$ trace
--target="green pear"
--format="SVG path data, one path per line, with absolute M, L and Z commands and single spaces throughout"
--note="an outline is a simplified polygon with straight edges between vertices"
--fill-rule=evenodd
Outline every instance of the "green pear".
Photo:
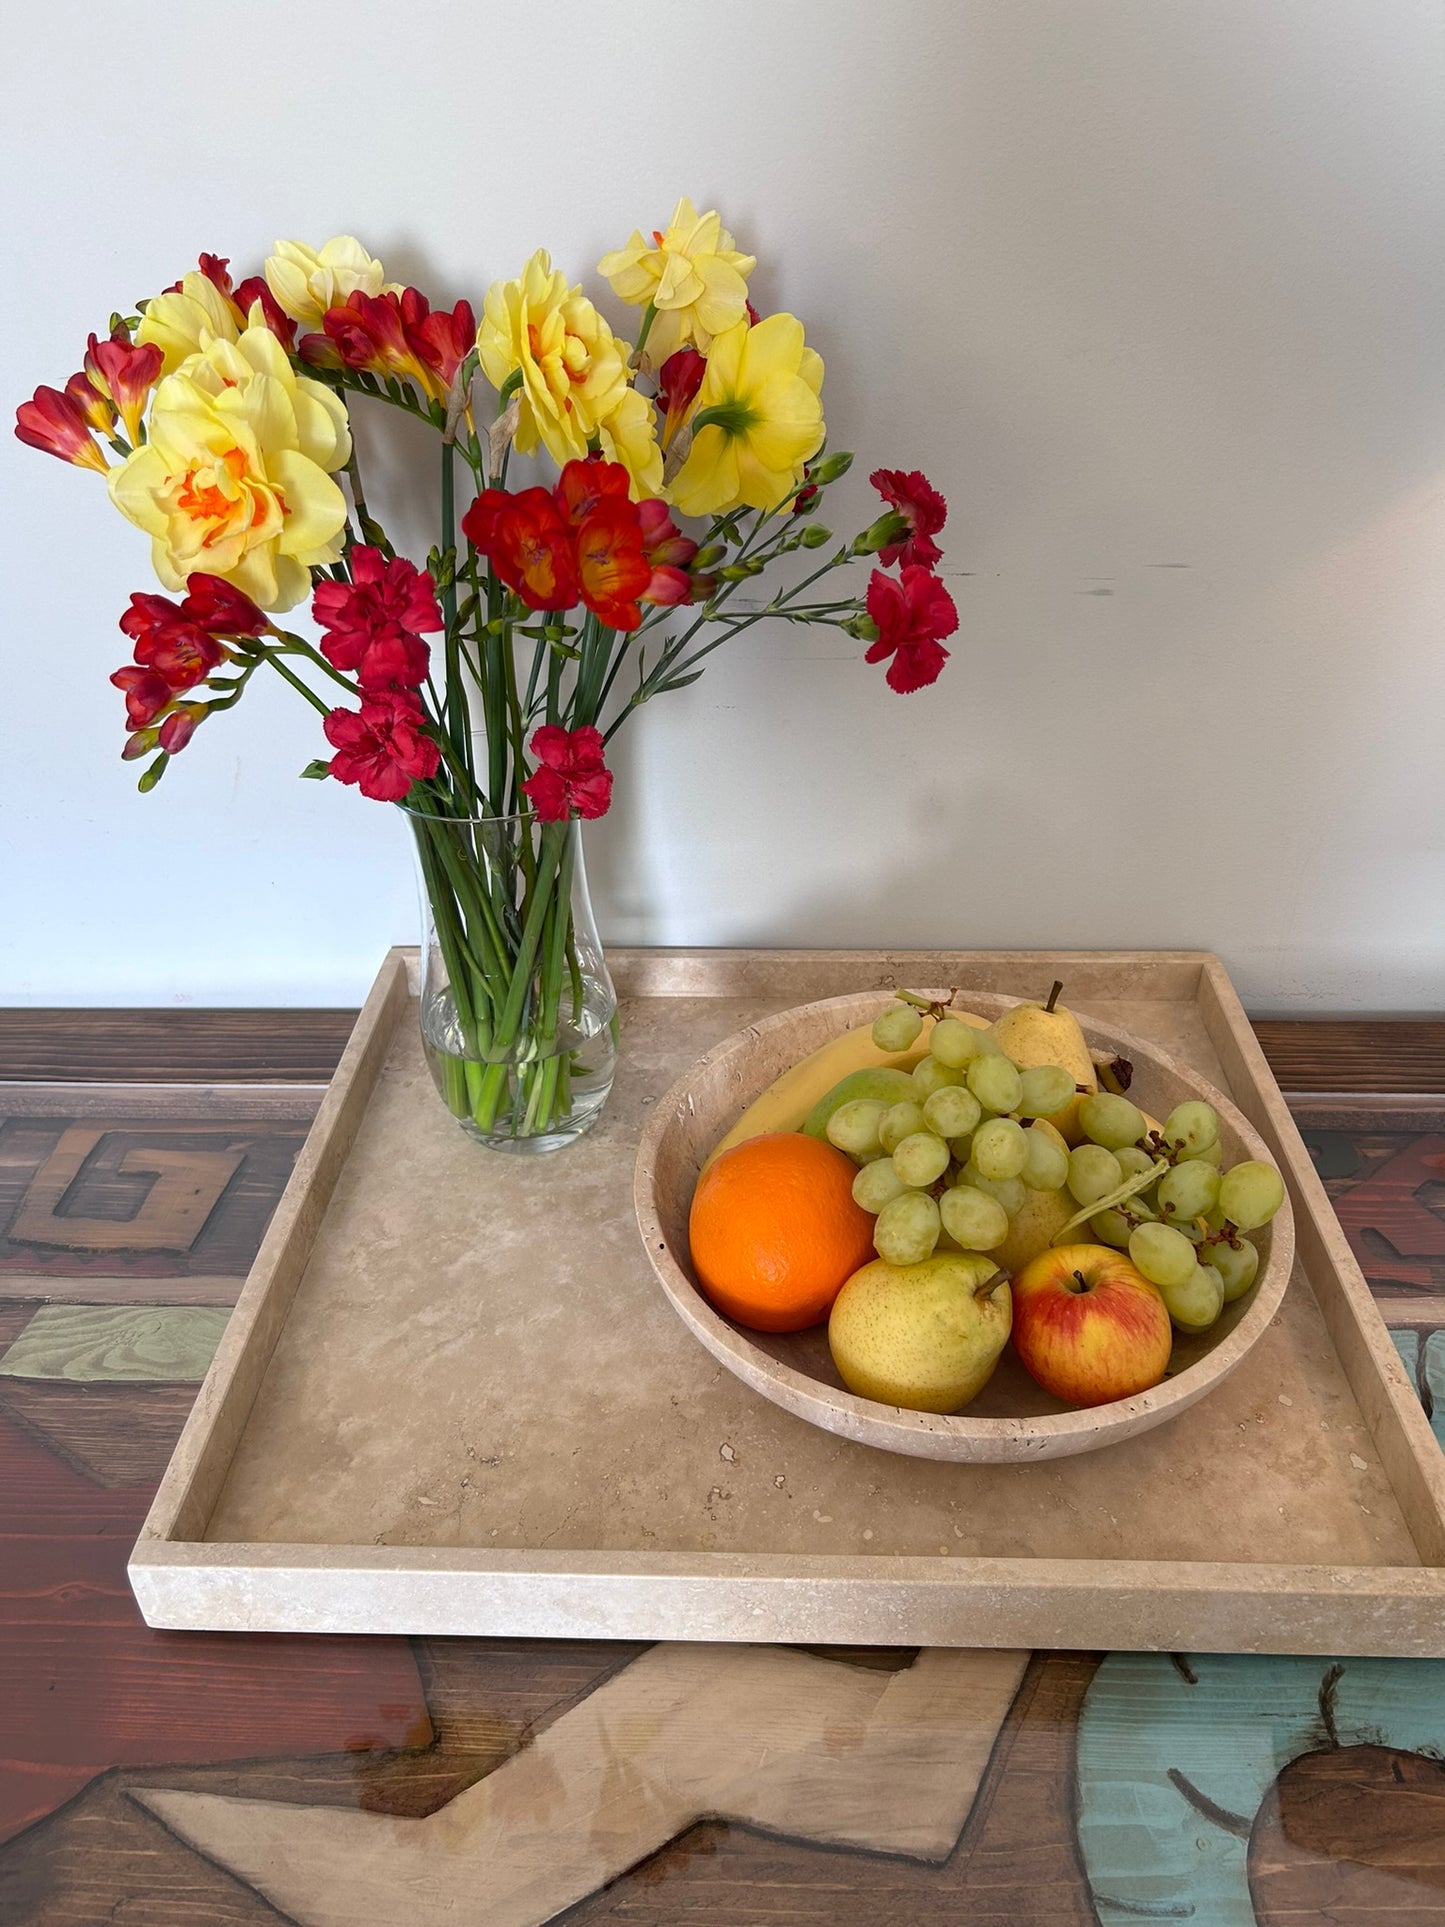
M 876 1100 L 890 1106 L 917 1095 L 908 1071 L 884 1067 L 868 1067 L 850 1073 L 815 1103 L 801 1127 L 803 1132 L 821 1141 L 827 1141 L 827 1124 L 833 1113 L 846 1103 L 860 1099 Z
M 909 1409 L 942 1413 L 957 1412 L 979 1393 L 992 1374 L 1011 1329 L 1011 1297 L 1007 1282 L 989 1254 L 937 1252 L 925 1261 L 904 1268 L 878 1260 L 865 1265 L 844 1284 L 830 1314 L 828 1333 L 833 1360 L 848 1389 L 859 1396 Z

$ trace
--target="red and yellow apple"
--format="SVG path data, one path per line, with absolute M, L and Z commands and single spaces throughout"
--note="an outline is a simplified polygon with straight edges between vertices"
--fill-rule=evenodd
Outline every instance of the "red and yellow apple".
M 1080 1406 L 1094 1406 L 1135 1395 L 1160 1383 L 1168 1367 L 1172 1341 L 1171 1320 L 1160 1293 L 1121 1252 L 1098 1244 L 1053 1247 L 1032 1260 L 1012 1281 L 1014 1345 L 1025 1368 L 1050 1394 Z

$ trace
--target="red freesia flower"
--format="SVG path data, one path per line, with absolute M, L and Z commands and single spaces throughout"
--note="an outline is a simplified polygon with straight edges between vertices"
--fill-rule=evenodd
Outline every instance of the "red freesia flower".
M 604 816 L 610 805 L 613 775 L 605 766 L 603 738 L 596 728 L 586 725 L 570 732 L 557 725 L 545 725 L 534 732 L 529 747 L 539 766 L 521 787 L 543 822 L 565 821 L 574 813 L 588 820 Z
M 186 619 L 181 606 L 165 596 L 148 592 L 138 592 L 131 595 L 128 608 L 119 619 L 119 626 L 123 633 L 138 643 L 153 634 L 157 629 L 182 622 Z
M 462 529 L 475 548 L 488 556 L 498 576 L 534 610 L 560 611 L 571 608 L 578 599 L 579 589 L 576 558 L 570 532 L 550 491 L 536 486 L 513 494 L 493 489 L 484 490 L 463 518 Z
M 196 624 L 183 621 L 155 626 L 149 634 L 135 644 L 136 663 L 161 674 L 172 692 L 194 687 L 228 658 L 228 652 L 204 629 Z
M 866 650 L 865 661 L 873 663 L 892 656 L 886 679 L 891 689 L 905 694 L 935 682 L 949 654 L 939 640 L 958 629 L 958 615 L 951 597 L 937 577 L 919 565 L 904 566 L 897 581 L 876 568 L 870 579 L 866 600 L 868 613 L 879 630 L 878 639 Z
M 885 500 L 902 518 L 907 527 L 907 534 L 883 547 L 878 558 L 885 569 L 900 560 L 905 566 L 914 565 L 932 570 L 942 558 L 942 549 L 930 538 L 945 526 L 947 503 L 918 470 L 908 472 L 880 469 L 873 472 L 869 479 Z
M 189 741 L 199 723 L 208 714 L 206 704 L 180 703 L 161 722 L 157 735 L 159 746 L 171 755 L 177 754 Z
M 586 516 L 577 530 L 575 540 L 579 587 L 583 602 L 609 628 L 627 632 L 639 627 L 643 616 L 638 599 L 651 583 L 652 569 L 643 552 L 641 525 L 635 504 L 608 499 Z
M 325 334 L 333 342 L 346 365 L 358 370 L 382 374 L 413 374 L 417 372 L 405 330 L 401 298 L 390 292 L 374 297 L 356 289 L 344 303 L 328 309 L 322 321 Z M 415 297 L 425 311 L 425 300 L 410 289 L 406 295 Z
M 103 343 L 93 332 L 89 337 L 83 370 L 98 393 L 114 404 L 124 421 L 129 438 L 133 444 L 139 439 L 139 425 L 149 393 L 160 375 L 164 358 L 161 348 L 154 344 L 134 346 L 126 329 L 121 325 Z
M 559 481 L 553 493 L 558 511 L 570 529 L 577 529 L 588 516 L 606 502 L 626 503 L 630 500 L 630 476 L 621 464 L 607 462 L 599 458 L 569 461 L 562 469 Z
M 187 577 L 187 594 L 180 608 L 180 613 L 212 634 L 252 637 L 258 636 L 269 627 L 269 618 L 248 596 L 221 578 L 201 572 L 194 572 Z M 132 596 L 132 605 L 141 600 L 165 601 L 159 597 L 144 598 Z
M 440 746 L 424 732 L 426 717 L 411 693 L 390 688 L 364 699 L 358 712 L 337 708 L 324 718 L 324 733 L 336 752 L 328 764 L 329 773 L 343 783 L 358 786 L 366 797 L 381 801 L 400 802 L 416 781 L 434 776 L 440 764 Z
M 83 369 L 67 381 L 64 392 L 77 406 L 92 432 L 108 437 L 112 434 L 117 417 L 117 411 L 109 399 L 94 387 Z
M 663 363 L 658 375 L 657 400 L 664 417 L 660 440 L 662 448 L 666 451 L 677 429 L 685 419 L 697 396 L 706 368 L 705 358 L 695 348 L 681 348 Z
M 667 505 L 658 498 L 650 498 L 636 505 L 642 532 L 644 554 L 651 571 L 649 582 L 640 599 L 655 606 L 673 606 L 689 601 L 694 593 L 694 579 L 688 572 L 698 551 L 698 544 L 682 534 L 673 523 Z
M 22 443 L 52 454 L 74 465 L 90 467 L 103 474 L 109 469 L 105 457 L 92 437 L 85 413 L 70 394 L 45 386 L 37 387 L 32 399 L 17 408 L 15 434 Z
M 363 692 L 379 691 L 393 684 L 416 686 L 424 680 L 429 666 L 429 647 L 420 637 L 443 627 L 430 576 L 402 557 L 389 560 L 376 547 L 358 547 L 351 552 L 352 581 L 319 583 L 313 598 L 313 615 L 326 632 L 320 644 L 323 655 L 338 669 L 357 672 Z
M 153 723 L 172 701 L 173 690 L 166 678 L 154 669 L 132 664 L 117 670 L 108 680 L 124 692 L 128 722 L 132 730 Z
M 434 378 L 434 386 L 440 396 L 445 396 L 456 376 L 458 368 L 477 342 L 477 326 L 471 304 L 463 299 L 450 312 L 441 309 L 429 311 L 420 320 L 407 326 L 407 337 L 417 358 Z
M 263 276 L 258 275 L 247 278 L 236 288 L 232 297 L 245 325 L 250 325 L 253 310 L 259 302 L 264 324 L 290 353 L 295 347 L 296 323 L 280 307 Z
M 231 298 L 233 293 L 231 278 L 229 272 L 229 258 L 202 252 L 198 259 L 199 270 L 218 290 L 224 297 Z

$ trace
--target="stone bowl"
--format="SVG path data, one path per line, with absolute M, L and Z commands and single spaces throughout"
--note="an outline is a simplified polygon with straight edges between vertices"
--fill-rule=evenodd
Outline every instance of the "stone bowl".
M 1273 1320 L 1289 1279 L 1295 1247 L 1289 1194 L 1271 1225 L 1251 1236 L 1261 1255 L 1254 1288 L 1224 1311 L 1210 1333 L 1192 1337 L 1176 1334 L 1169 1375 L 1158 1387 L 1134 1397 L 1083 1410 L 1052 1398 L 1029 1376 L 1009 1344 L 990 1382 L 965 1410 L 952 1416 L 921 1413 L 864 1399 L 847 1391 L 831 1360 L 824 1324 L 793 1335 L 747 1330 L 715 1310 L 696 1284 L 689 1253 L 688 1216 L 697 1178 L 709 1153 L 742 1112 L 778 1075 L 838 1033 L 870 1022 L 892 998 L 878 991 L 817 1001 L 745 1027 L 712 1048 L 659 1102 L 639 1145 L 633 1198 L 643 1242 L 661 1285 L 681 1319 L 716 1359 L 762 1396 L 824 1430 L 885 1450 L 959 1462 L 1002 1463 L 1054 1458 L 1095 1450 L 1160 1425 L 1202 1398 L 1237 1366 Z M 1091 1049 L 1129 1057 L 1135 1068 L 1130 1097 L 1157 1119 L 1188 1097 L 1206 1099 L 1219 1113 L 1226 1166 L 1248 1157 L 1274 1162 L 1263 1140 L 1233 1103 L 1178 1060 L 1124 1031 L 1083 1020 L 1082 1027 Z M 1018 999 L 982 992 L 968 994 L 967 1009 L 991 1019 Z

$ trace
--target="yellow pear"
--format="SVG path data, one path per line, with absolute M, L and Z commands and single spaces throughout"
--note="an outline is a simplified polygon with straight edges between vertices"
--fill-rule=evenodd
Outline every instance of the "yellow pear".
M 989 1251 L 988 1256 L 1009 1273 L 1016 1274 L 1049 1246 L 1053 1239 L 1079 1208 L 1066 1188 L 1051 1191 L 1029 1190 L 1024 1203 L 1010 1221 L 1008 1234 L 1003 1243 Z
M 1007 1010 L 996 1019 L 990 1029 L 1006 1055 L 1024 1069 L 1053 1064 L 1071 1073 L 1080 1091 L 1070 1103 L 1049 1119 L 1072 1147 L 1083 1140 L 1078 1118 L 1079 1095 L 1098 1091 L 1097 1073 L 1086 1041 L 1074 1013 L 1056 1001 L 1063 985 L 1055 983 L 1046 1004 L 1022 1003 Z
M 920 1263 L 904 1267 L 875 1260 L 854 1273 L 841 1289 L 830 1314 L 828 1334 L 833 1360 L 848 1389 L 860 1396 L 908 1409 L 941 1413 L 956 1412 L 978 1394 L 992 1374 L 1010 1332 L 1011 1295 L 990 1253 L 937 1252 Z

